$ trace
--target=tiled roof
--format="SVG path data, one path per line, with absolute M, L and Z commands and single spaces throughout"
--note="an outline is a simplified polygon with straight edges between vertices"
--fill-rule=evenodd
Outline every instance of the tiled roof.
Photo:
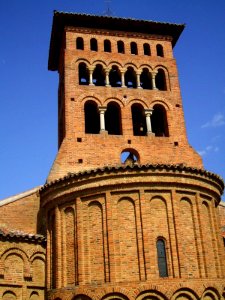
M 71 178 L 75 178 L 79 179 L 80 177 L 100 175 L 101 174 L 114 173 L 132 170 L 143 171 L 151 170 L 152 171 L 160 171 L 165 170 L 169 172 L 192 173 L 190 174 L 200 175 L 217 181 L 222 193 L 224 189 L 224 184 L 223 179 L 219 176 L 211 172 L 207 171 L 203 169 L 198 169 L 193 167 L 189 167 L 182 164 L 175 165 L 159 164 L 147 164 L 143 165 L 137 164 L 132 165 L 128 165 L 108 166 L 100 168 L 85 170 L 80 172 L 74 173 L 69 173 L 65 176 L 51 182 L 47 183 L 40 188 L 40 192 L 44 191 L 44 190 L 53 185 L 59 182 L 61 182 Z
M 15 241 L 13 240 L 19 241 L 45 245 L 46 243 L 46 237 L 42 236 L 44 235 L 37 234 L 33 234 L 25 233 L 21 231 L 17 230 L 9 230 L 5 228 L 1 228 L 0 231 L 0 240 L 4 239 L 2 240 Z
M 41 186 L 38 186 L 34 188 L 26 191 L 22 193 L 17 194 L 13 196 L 5 198 L 5 199 L 0 200 L 0 206 L 6 205 L 12 202 L 16 201 L 33 194 L 39 191 L 39 190 Z
M 58 70 L 58 63 L 60 52 L 62 39 L 64 31 L 65 26 L 70 26 L 88 28 L 103 29 L 116 31 L 131 32 L 156 35 L 169 36 L 172 38 L 172 44 L 174 47 L 176 43 L 185 26 L 184 24 L 178 24 L 159 22 L 126 18 L 103 16 L 92 15 L 67 12 L 62 12 L 54 11 L 54 14 L 52 27 L 48 66 L 49 70 Z

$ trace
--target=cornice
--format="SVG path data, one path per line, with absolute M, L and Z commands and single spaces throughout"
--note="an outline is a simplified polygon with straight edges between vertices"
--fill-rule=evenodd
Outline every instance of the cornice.
M 133 175 L 136 176 L 145 176 L 149 175 L 160 176 L 164 176 L 168 175 L 171 176 L 180 177 L 199 178 L 199 180 L 204 181 L 210 184 L 215 187 L 222 196 L 224 188 L 224 183 L 221 177 L 215 174 L 205 170 L 186 166 L 182 164 L 176 165 L 156 164 L 152 164 L 140 165 L 136 164 L 132 166 L 128 165 L 108 166 L 101 168 L 86 170 L 81 172 L 73 173 L 69 173 L 65 176 L 51 182 L 47 183 L 41 187 L 40 192 L 41 195 L 46 195 L 50 192 L 57 189 L 75 184 L 80 184 L 96 180 L 103 180 L 109 177 L 123 176 L 123 178 L 128 178 Z
M 104 35 L 105 36 L 113 36 L 123 38 L 139 38 L 147 40 L 161 40 L 172 41 L 172 37 L 171 36 L 167 36 L 151 34 L 143 34 L 136 32 L 126 32 L 116 31 L 110 30 L 112 31 L 102 29 L 102 30 L 97 29 L 83 28 L 76 28 L 69 26 L 67 28 L 66 26 L 66 31 L 74 32 L 84 34 Z

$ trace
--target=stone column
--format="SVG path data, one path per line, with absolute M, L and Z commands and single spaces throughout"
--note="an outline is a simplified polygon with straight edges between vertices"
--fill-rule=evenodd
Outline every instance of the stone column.
M 157 72 L 151 72 L 152 84 L 152 88 L 153 90 L 157 90 L 155 79 L 155 78 L 157 74 Z
M 126 87 L 125 82 L 125 71 L 127 70 L 124 69 L 119 70 L 121 71 L 121 87 L 124 87 L 122 88 Z
M 141 72 L 139 69 L 136 73 L 137 79 L 137 88 L 142 88 L 141 85 L 140 78 Z
M 105 76 L 105 81 L 106 87 L 110 87 L 109 76 L 109 69 L 106 69 L 105 72 L 106 78 Z
M 93 75 L 94 67 L 89 67 L 89 85 L 92 85 L 90 86 L 94 85 L 93 82 Z
M 147 135 L 154 135 L 154 133 L 152 131 L 151 120 L 151 116 L 153 112 L 153 109 L 146 109 L 145 111 L 146 121 L 147 131 Z
M 105 113 L 107 109 L 107 107 L 99 107 L 100 121 L 100 132 L 104 132 L 106 131 L 105 128 Z

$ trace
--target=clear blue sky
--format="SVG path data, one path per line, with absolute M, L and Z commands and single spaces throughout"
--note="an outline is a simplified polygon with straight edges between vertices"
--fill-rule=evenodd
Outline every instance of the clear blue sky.
M 48 52 L 51 29 L 53 10 L 95 14 L 103 14 L 106 9 L 106 3 L 102 0 L 9 0 L 5 1 L 0 0 L 0 99 L 1 103 L 0 116 L 0 199 L 28 190 L 44 183 L 57 151 L 57 73 L 47 71 Z M 225 37 L 225 0 L 160 0 L 156 1 L 144 0 L 111 0 L 111 8 L 114 16 L 134 18 L 175 23 L 186 23 L 186 28 L 183 33 L 175 48 L 175 56 L 177 60 L 187 131 L 190 144 L 202 155 L 205 169 L 216 173 L 225 178 Z

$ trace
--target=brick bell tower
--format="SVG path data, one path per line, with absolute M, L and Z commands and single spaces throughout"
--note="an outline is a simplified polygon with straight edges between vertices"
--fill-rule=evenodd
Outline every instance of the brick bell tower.
M 59 150 L 48 177 L 46 185 L 40 190 L 42 211 L 47 227 L 47 286 L 49 299 L 99 299 L 103 300 L 116 299 L 126 300 L 131 299 L 220 299 L 224 291 L 224 252 L 221 239 L 218 232 L 217 207 L 224 187 L 223 182 L 218 176 L 204 170 L 201 158 L 188 143 L 186 133 L 176 62 L 173 56 L 173 49 L 185 25 L 58 12 L 54 12 L 49 58 L 49 70 L 58 71 L 59 75 L 58 102 L 58 138 Z

